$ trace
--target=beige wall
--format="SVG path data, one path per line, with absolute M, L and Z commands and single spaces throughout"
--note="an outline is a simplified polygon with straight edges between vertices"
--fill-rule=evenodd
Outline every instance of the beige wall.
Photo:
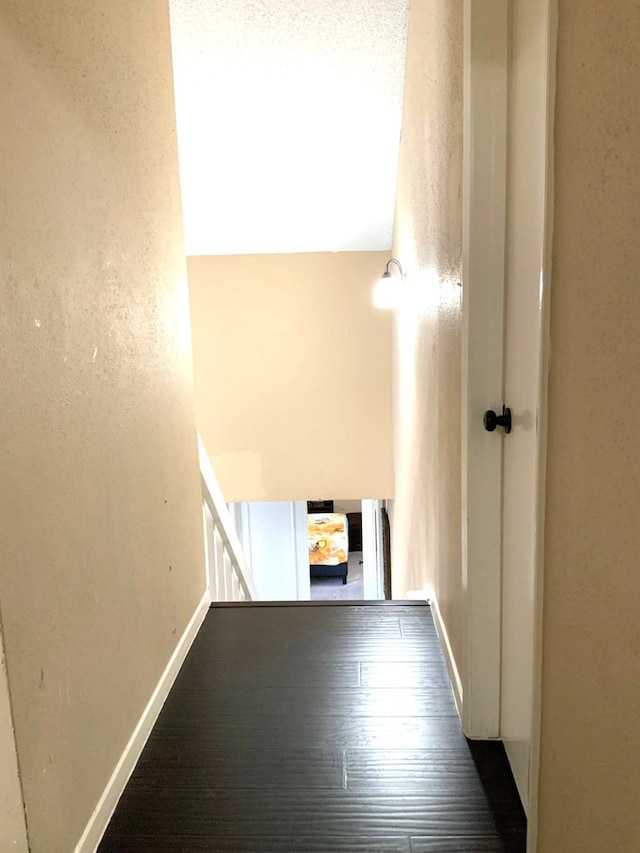
M 194 257 L 188 259 L 193 335 L 198 425 L 227 501 L 327 499 L 339 495 L 344 499 L 386 497 L 393 493 L 391 438 L 391 314 L 372 307 L 371 290 L 389 257 L 388 253 L 323 253 L 311 254 Z
M 167 6 L 164 0 L 96 4 L 75 0 L 7 0 L 0 6 L 0 233 L 0 351 L 3 373 L 0 395 L 0 442 L 3 460 L 0 494 L 0 589 L 8 670 L 32 853 L 68 853 L 73 850 L 169 658 L 205 589 L 185 266 L 182 242 Z
M 638 98 L 640 13 L 636 0 L 605 3 L 594 0 L 560 0 L 555 148 L 556 193 L 551 314 L 551 355 L 546 523 L 539 853 L 600 853 L 604 850 L 633 853 L 640 849 L 640 773 L 638 759 L 640 755 L 640 530 L 639 517 L 640 475 L 640 285 L 640 102 Z
M 394 339 L 394 387 L 396 498 L 394 506 L 393 571 L 394 596 L 401 597 L 409 590 L 433 583 L 455 655 L 460 653 L 461 503 L 460 487 L 461 301 L 461 236 L 462 126 L 462 3 L 457 0 L 418 0 L 410 5 L 406 82 L 398 187 L 394 252 L 406 268 L 410 296 L 397 315 Z
M 556 200 L 552 280 L 549 445 L 546 504 L 539 853 L 599 853 L 610 848 L 625 853 L 640 850 L 639 796 L 640 636 L 638 629 L 640 538 L 638 511 L 640 446 L 636 428 L 640 390 L 640 290 L 638 286 L 640 213 L 640 108 L 637 96 L 639 16 L 637 2 L 612 3 L 560 0 L 555 182 Z M 396 591 L 434 583 L 456 655 L 460 646 L 458 613 L 459 494 L 458 376 L 459 304 L 452 283 L 459 271 L 461 4 L 422 0 L 411 5 L 394 254 L 405 264 L 416 291 L 430 284 L 430 291 L 398 315 L 394 343 L 396 499 L 394 503 L 394 577 Z

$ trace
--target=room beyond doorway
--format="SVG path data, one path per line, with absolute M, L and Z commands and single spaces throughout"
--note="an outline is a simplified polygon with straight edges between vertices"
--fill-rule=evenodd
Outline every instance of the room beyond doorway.
M 259 599 L 263 601 L 349 601 L 380 600 L 385 598 L 384 568 L 388 542 L 388 526 L 386 541 L 384 535 L 386 514 L 383 500 L 311 500 L 304 501 L 250 502 L 229 504 L 231 516 L 255 582 Z

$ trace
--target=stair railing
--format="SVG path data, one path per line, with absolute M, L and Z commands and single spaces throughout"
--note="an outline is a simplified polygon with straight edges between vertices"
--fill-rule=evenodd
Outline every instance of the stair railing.
M 223 602 L 239 602 L 257 600 L 256 589 L 239 539 L 210 461 L 200 435 L 198 435 L 198 444 L 203 502 L 203 517 L 207 576 L 212 601 Z

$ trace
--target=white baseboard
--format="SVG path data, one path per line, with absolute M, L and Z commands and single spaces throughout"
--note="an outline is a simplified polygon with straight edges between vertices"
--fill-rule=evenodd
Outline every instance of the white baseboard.
M 463 696 L 463 690 L 462 683 L 454 656 L 451 647 L 446 628 L 439 609 L 437 600 L 430 590 L 427 599 L 430 605 L 435 626 L 443 651 L 453 691 L 455 704 L 459 718 L 462 720 Z
M 95 853 L 119 800 L 132 773 L 181 666 L 192 644 L 209 609 L 211 602 L 210 590 L 207 590 L 186 628 L 157 685 L 101 797 L 73 853 Z

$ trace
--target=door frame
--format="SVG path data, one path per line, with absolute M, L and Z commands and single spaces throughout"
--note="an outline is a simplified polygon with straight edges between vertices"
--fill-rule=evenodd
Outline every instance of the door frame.
M 462 684 L 462 722 L 466 735 L 473 738 L 499 738 L 500 729 L 502 586 L 502 442 L 484 431 L 481 420 L 485 409 L 502 407 L 503 399 L 508 80 L 509 66 L 509 0 L 464 0 L 463 239 L 462 446 L 462 552 L 463 642 L 460 676 Z M 540 286 L 540 341 L 536 527 L 535 555 L 533 714 L 529 801 L 528 850 L 536 849 L 541 701 L 544 501 L 546 465 L 547 388 L 549 363 L 549 294 L 553 216 L 553 132 L 557 27 L 557 0 L 538 0 L 546 17 L 546 159 L 544 248 Z
M 365 600 L 384 600 L 384 558 L 382 538 L 381 515 L 382 501 L 377 499 L 363 499 L 361 503 L 362 523 L 363 573 L 363 596 Z
M 29 846 L 23 795 L 19 768 L 8 677 L 4 647 L 2 619 L 0 615 L 0 766 L 4 770 L 0 775 L 0 804 L 2 811 L 3 822 L 0 828 L 0 846 L 4 849 L 10 848 L 18 853 L 27 853 Z
M 539 776 L 542 696 L 543 630 L 544 567 L 544 549 L 548 419 L 548 389 L 550 362 L 550 321 L 554 208 L 554 143 L 556 88 L 556 68 L 559 12 L 557 0 L 538 0 L 545 5 L 546 25 L 546 136 L 544 242 L 540 283 L 540 307 L 541 311 L 540 340 L 538 433 L 537 462 L 536 551 L 535 555 L 533 700 L 527 850 L 537 850 L 538 827 Z

